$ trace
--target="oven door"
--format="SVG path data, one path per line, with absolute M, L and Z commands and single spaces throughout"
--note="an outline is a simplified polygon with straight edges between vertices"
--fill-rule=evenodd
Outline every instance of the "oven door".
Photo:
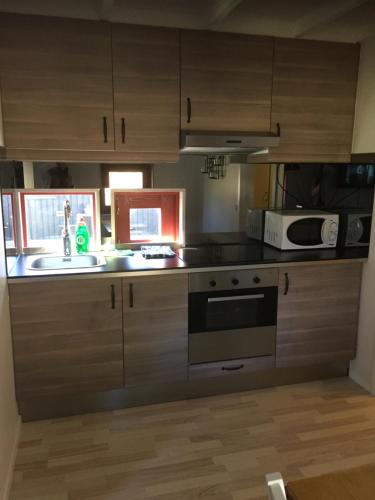
M 275 354 L 277 302 L 277 287 L 268 287 L 233 291 L 189 293 L 189 363 L 194 364 L 261 356 L 271 356 Z
M 239 329 L 275 325 L 277 312 L 277 287 L 248 288 L 247 289 L 211 292 L 194 292 L 189 294 L 189 333 L 193 333 Z
M 326 218 L 322 217 L 303 217 L 291 222 L 290 223 L 287 228 L 287 239 L 290 244 L 303 248 L 304 247 L 314 247 L 321 246 L 325 243 L 324 238 L 324 229 L 326 221 Z

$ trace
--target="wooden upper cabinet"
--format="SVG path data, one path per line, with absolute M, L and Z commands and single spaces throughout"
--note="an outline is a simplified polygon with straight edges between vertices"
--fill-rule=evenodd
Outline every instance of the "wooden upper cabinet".
M 188 359 L 188 279 L 187 274 L 169 274 L 171 275 L 127 278 L 123 279 L 124 340 L 125 386 L 131 386 L 175 382 L 187 380 Z
M 275 39 L 272 109 L 272 126 L 275 127 L 278 121 L 281 126 L 281 135 L 280 146 L 272 149 L 269 160 L 274 161 L 350 161 L 359 55 L 359 45 L 316 41 L 288 39 Z
M 115 138 L 116 150 L 130 153 L 139 152 L 171 153 L 177 158 L 179 147 L 179 42 L 178 31 L 173 29 L 149 27 L 119 24 L 112 25 L 114 105 Z
M 111 49 L 110 25 L 106 23 L 45 17 L 0 14 L 0 73 L 1 77 L 5 143 L 8 148 L 80 150 L 112 150 L 114 146 Z
M 182 31 L 181 36 L 181 129 L 186 130 L 217 131 L 270 131 L 273 42 L 272 38 L 214 32 Z
M 280 268 L 276 354 L 276 367 L 311 365 L 319 363 L 326 363 L 343 360 L 347 361 L 355 357 L 362 267 L 361 263 L 350 263 L 312 266 L 299 266 Z
M 10 284 L 10 301 L 12 324 L 13 348 L 16 382 L 17 400 L 33 399 L 48 395 L 77 394 L 115 389 L 123 387 L 123 347 L 121 279 L 98 278 Z

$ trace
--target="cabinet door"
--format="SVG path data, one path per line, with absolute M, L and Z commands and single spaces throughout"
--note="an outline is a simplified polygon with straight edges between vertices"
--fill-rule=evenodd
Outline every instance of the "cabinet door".
M 181 35 L 181 129 L 190 130 L 215 131 L 269 131 L 270 125 L 273 42 L 271 38 L 209 32 L 183 31 Z
M 0 68 L 2 85 L 5 144 L 9 148 L 89 150 L 110 150 L 114 148 L 113 131 L 113 106 L 110 27 L 105 23 L 44 17 L 9 15 L 2 14 L 0 21 Z
M 18 399 L 28 399 L 45 395 L 54 395 L 114 389 L 123 386 L 123 349 L 121 279 L 82 279 L 14 284 L 10 286 L 10 294 L 16 385 Z
M 303 365 L 353 359 L 356 351 L 356 341 L 362 265 L 358 263 L 348 263 L 316 266 L 288 267 L 280 269 L 276 357 L 276 363 L 277 367 Z
M 113 48 L 113 71 L 116 150 L 132 153 L 137 152 L 158 152 L 173 153 L 177 158 L 179 146 L 179 47 L 177 30 L 161 28 L 147 27 L 120 24 L 112 26 Z
M 350 161 L 359 55 L 359 45 L 316 41 L 285 39 L 275 39 L 275 47 L 272 104 L 272 126 L 279 122 L 281 126 L 281 138 L 279 147 L 272 149 L 271 161 Z
M 187 380 L 188 354 L 188 318 L 187 314 L 188 300 L 187 290 L 188 286 L 187 275 L 173 275 L 129 278 L 123 279 L 124 319 L 125 377 L 125 386 L 181 381 Z

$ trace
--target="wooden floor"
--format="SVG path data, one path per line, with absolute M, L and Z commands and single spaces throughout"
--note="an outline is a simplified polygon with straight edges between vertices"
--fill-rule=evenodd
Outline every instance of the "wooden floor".
M 190 500 L 194 499 L 243 500 L 265 498 L 264 473 L 280 470 L 287 480 L 316 475 L 353 466 L 375 462 L 375 399 L 347 378 L 193 400 L 24 424 L 22 432 L 11 496 L 11 500 L 132 500 L 137 499 Z

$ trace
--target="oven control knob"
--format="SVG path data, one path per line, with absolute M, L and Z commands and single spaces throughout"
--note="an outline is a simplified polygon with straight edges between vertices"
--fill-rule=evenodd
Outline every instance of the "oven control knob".
M 209 284 L 211 287 L 215 287 L 216 285 L 216 281 L 215 280 L 211 280 L 209 283 Z
M 232 284 L 235 286 L 237 286 L 239 284 L 239 280 L 237 278 L 233 278 L 232 280 Z
M 261 280 L 258 276 L 255 276 L 253 279 L 253 281 L 255 284 L 259 284 Z

